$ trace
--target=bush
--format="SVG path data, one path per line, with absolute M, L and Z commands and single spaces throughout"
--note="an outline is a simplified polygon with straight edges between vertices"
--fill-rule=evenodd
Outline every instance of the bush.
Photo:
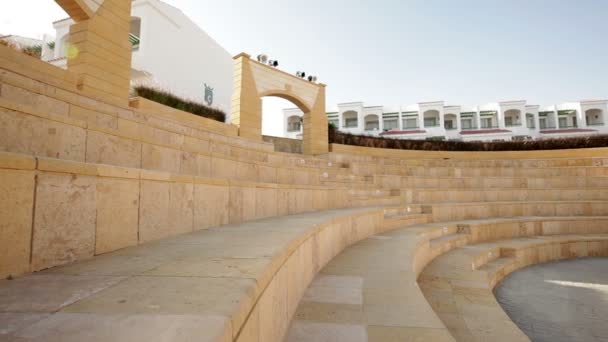
M 516 141 L 494 142 L 470 142 L 448 141 L 406 140 L 390 138 L 374 137 L 344 133 L 330 127 L 329 132 L 329 143 L 376 148 L 411 150 L 444 151 L 515 151 L 538 150 L 573 149 L 587 148 L 608 147 L 608 135 L 598 135 L 579 137 L 569 137 L 539 140 Z
M 145 98 L 152 101 L 157 102 L 170 107 L 197 115 L 203 117 L 221 122 L 225 122 L 226 114 L 222 111 L 218 109 L 209 107 L 201 103 L 194 101 L 181 98 L 173 94 L 168 91 L 148 86 L 139 85 L 134 87 L 135 95 Z

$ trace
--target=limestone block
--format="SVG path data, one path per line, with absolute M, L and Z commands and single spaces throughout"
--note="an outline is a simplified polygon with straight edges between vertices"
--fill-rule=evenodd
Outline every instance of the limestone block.
M 211 177 L 211 157 L 195 153 L 186 152 L 182 152 L 181 157 L 181 173 L 204 177 Z
M 142 147 L 140 142 L 100 132 L 90 130 L 87 135 L 86 152 L 86 162 L 90 163 L 116 165 L 126 167 L 137 168 L 141 168 L 142 152 Z
M 166 231 L 169 224 L 170 183 L 165 182 L 149 181 L 141 180 L 140 199 L 139 222 L 139 242 L 142 243 L 159 239 L 171 235 Z
M 131 180 L 107 178 L 99 178 L 97 181 L 97 204 L 95 254 L 100 254 L 109 252 L 126 247 L 137 245 L 138 241 L 139 180 Z
M 288 306 L 288 270 L 283 266 L 277 273 L 264 292 L 258 302 L 259 310 L 259 341 L 282 341 L 287 331 L 289 325 Z
M 0 107 L 0 150 L 11 152 L 28 154 L 77 161 L 84 161 L 85 153 L 85 131 L 83 128 L 24 114 L 6 109 Z
M 70 109 L 69 116 L 74 119 L 80 120 L 88 123 L 90 127 L 101 127 L 105 129 L 114 130 L 118 128 L 116 116 L 106 114 L 96 111 L 88 109 L 78 106 L 71 104 Z
M 240 162 L 236 162 L 236 168 L 237 166 L 236 175 L 236 179 L 238 180 L 247 181 L 251 181 L 253 182 L 257 180 L 257 174 L 258 174 L 257 170 L 256 165 L 252 163 Z
M 95 245 L 96 206 L 96 181 L 95 177 L 63 174 L 41 173 L 38 177 L 36 196 L 34 226 L 32 249 L 32 270 L 35 271 L 63 264 L 93 256 Z
M 320 190 L 314 189 L 316 190 L 312 190 L 313 194 L 313 200 L 312 202 L 314 210 L 320 211 L 321 210 L 325 210 L 329 209 L 328 198 L 328 191 L 326 190 Z
M 10 101 L 8 102 L 27 106 L 33 110 L 62 117 L 68 117 L 69 109 L 69 104 L 65 102 L 61 101 L 20 88 L 4 83 L 0 85 L 0 99 Z
M 143 143 L 142 150 L 142 168 L 144 169 L 164 171 L 176 173 L 179 173 L 180 169 L 181 153 L 180 151 L 174 149 Z
M 230 223 L 240 223 L 246 221 L 255 219 L 256 206 L 255 202 L 256 198 L 256 192 L 255 188 L 234 186 L 230 186 L 229 220 Z
M 285 216 L 289 214 L 289 197 L 290 199 L 289 193 L 294 190 L 291 189 L 279 188 L 277 190 L 277 200 L 276 204 L 277 210 L 277 216 Z
M 194 230 L 198 230 L 228 224 L 229 220 L 229 210 L 230 194 L 228 186 L 219 186 L 200 184 L 194 184 Z
M 277 204 L 277 189 L 269 188 L 256 188 L 256 218 L 259 219 L 264 218 L 273 217 L 278 215 Z
M 277 182 L 281 184 L 295 184 L 294 179 L 294 174 L 291 169 L 287 168 L 278 168 L 277 171 Z
M 213 156 L 211 164 L 211 176 L 217 178 L 236 179 L 237 171 L 237 164 L 235 161 Z
M 193 231 L 194 209 L 194 195 L 193 184 L 189 183 L 171 183 L 170 187 L 169 210 L 169 225 L 170 235 L 181 234 L 191 232 Z
M 30 250 L 34 193 L 34 179 L 35 175 L 33 171 L 0 170 L 0 280 L 10 275 L 17 276 L 28 272 L 30 268 Z
M 301 213 L 311 211 L 313 210 L 313 190 L 307 189 L 298 189 L 296 192 L 296 212 Z
M 258 171 L 258 175 L 257 179 L 259 182 L 268 183 L 277 183 L 277 168 L 268 166 L 258 165 L 257 169 Z

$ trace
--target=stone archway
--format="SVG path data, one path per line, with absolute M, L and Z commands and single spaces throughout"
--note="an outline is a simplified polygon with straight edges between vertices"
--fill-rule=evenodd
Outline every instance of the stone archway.
M 313 83 L 251 59 L 249 55 L 243 53 L 234 57 L 234 91 L 232 101 L 231 122 L 239 127 L 239 135 L 251 139 L 262 140 L 262 111 L 261 98 L 267 96 L 275 96 L 288 100 L 298 107 L 303 113 L 303 149 L 305 154 L 316 155 L 328 153 L 328 123 L 325 111 L 325 85 Z

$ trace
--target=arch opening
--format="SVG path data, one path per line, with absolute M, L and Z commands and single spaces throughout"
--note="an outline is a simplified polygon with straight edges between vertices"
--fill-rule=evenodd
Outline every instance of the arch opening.
M 365 131 L 378 131 L 380 128 L 379 116 L 375 114 L 368 114 L 370 115 L 366 115 L 364 119 L 364 123 L 365 127 L 364 126 Z
M 342 118 L 343 116 L 343 122 L 342 127 L 345 128 L 357 128 L 358 126 L 358 113 L 355 111 L 350 110 L 352 111 L 347 111 L 343 113 Z
M 521 126 L 521 111 L 517 109 L 511 109 L 504 112 L 504 123 L 506 127 Z
M 428 110 L 423 113 L 424 123 L 424 127 L 427 128 L 437 127 L 440 126 L 440 115 L 439 111 L 435 110 Z
M 458 122 L 456 114 L 449 113 L 444 115 L 444 128 L 447 130 L 456 130 L 457 128 L 457 122 Z
M 590 109 L 586 111 L 585 110 L 585 115 L 587 127 L 588 126 L 604 125 L 603 111 L 601 109 L 593 108 L 595 109 Z

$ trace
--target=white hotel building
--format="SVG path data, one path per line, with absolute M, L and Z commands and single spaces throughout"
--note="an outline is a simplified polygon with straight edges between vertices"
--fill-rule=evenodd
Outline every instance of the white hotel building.
M 150 85 L 169 90 L 176 95 L 198 101 L 230 113 L 232 91 L 233 67 L 232 55 L 200 28 L 179 9 L 159 0 L 133 0 L 132 4 L 130 41 L 132 45 L 132 61 L 131 80 L 133 85 L 140 84 Z M 48 41 L 43 44 L 43 59 L 59 67 L 67 67 L 67 62 L 69 30 L 74 21 L 68 18 L 53 23 L 56 31 L 53 50 L 49 50 Z M 212 94 L 211 98 L 204 95 L 209 94 L 209 88 Z
M 538 139 L 568 136 L 575 136 L 608 133 L 608 100 L 590 100 L 543 107 L 527 104 L 524 100 L 493 103 L 474 107 L 454 106 L 446 106 L 442 101 L 421 103 L 396 109 L 386 108 L 382 106 L 367 107 L 361 102 L 338 104 L 338 111 L 327 113 L 328 121 L 341 131 L 356 134 L 405 139 L 428 139 L 474 141 L 496 141 Z M 284 124 L 284 136 L 288 138 L 300 138 L 302 133 L 301 117 L 303 112 L 296 108 L 283 110 Z

